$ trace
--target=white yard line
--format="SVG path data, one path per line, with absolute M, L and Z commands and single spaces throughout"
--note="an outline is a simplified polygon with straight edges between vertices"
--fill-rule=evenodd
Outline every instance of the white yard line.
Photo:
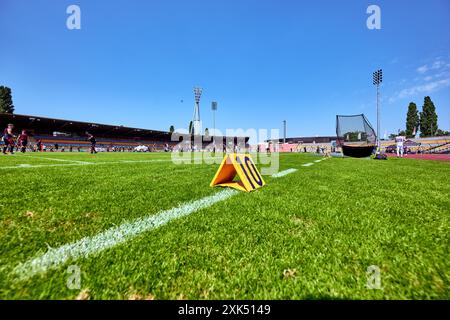
M 273 178 L 277 178 L 282 177 L 289 174 L 297 171 L 297 169 L 291 168 L 292 169 L 288 169 L 277 173 L 272 175 L 271 177 Z
M 170 159 L 150 159 L 148 160 L 121 160 L 117 162 L 120 163 L 129 163 L 150 162 L 171 162 L 174 160 Z
M 307 163 L 302 165 L 302 166 L 306 167 L 311 166 L 315 163 Z
M 116 164 L 133 163 L 141 163 L 164 162 L 171 162 L 171 159 L 153 159 L 151 160 L 125 160 L 115 161 L 95 162 L 91 162 L 79 161 L 75 162 L 74 160 L 66 160 L 69 161 L 73 161 L 73 163 L 55 164 L 40 164 L 36 165 L 20 164 L 13 166 L 8 166 L 0 167 L 0 169 L 22 169 L 26 168 L 28 169 L 32 168 L 55 167 L 73 166 L 96 165 Z M 39 158 L 41 157 L 36 157 Z
M 96 165 L 120 164 L 125 163 L 141 163 L 164 162 L 173 162 L 173 159 L 160 159 L 138 160 L 128 160 L 106 161 L 101 162 L 87 161 L 72 160 L 53 158 L 42 157 L 26 155 L 22 158 L 29 157 L 39 159 L 43 159 L 64 162 L 68 162 L 63 164 L 35 164 L 37 165 L 29 164 L 20 164 L 12 166 L 6 166 L 0 167 L 0 169 L 30 169 L 35 168 L 56 167 L 73 166 Z M 315 163 L 306 163 L 301 166 L 307 167 L 312 165 Z M 323 161 L 325 159 L 315 160 L 316 163 Z
M 23 157 L 28 157 L 38 159 L 44 159 L 53 161 L 66 162 L 74 163 L 85 164 L 89 164 L 90 162 L 75 160 L 70 160 L 57 158 L 41 157 L 28 155 Z
M 272 175 L 271 177 L 276 178 L 281 177 L 294 172 L 298 170 L 293 168 L 292 168 L 284 171 L 282 171 Z M 318 163 L 324 160 L 325 160 L 325 158 L 321 158 L 323 159 L 316 160 L 313 162 L 304 164 L 301 166 L 308 167 L 314 165 L 314 163 Z
M 74 260 L 92 255 L 130 240 L 147 231 L 155 229 L 173 220 L 190 214 L 201 209 L 207 208 L 218 202 L 225 200 L 239 193 L 235 190 L 227 189 L 213 195 L 202 198 L 162 212 L 158 214 L 138 219 L 107 230 L 93 237 L 86 237 L 73 243 L 67 244 L 57 248 L 51 248 L 45 254 L 38 256 L 19 265 L 14 268 L 13 273 L 21 280 L 26 280 L 38 274 L 47 272 L 48 270 L 53 269 L 70 260 Z
M 192 201 L 171 209 L 163 211 L 158 214 L 136 219 L 135 220 L 107 230 L 91 237 L 85 237 L 78 241 L 61 246 L 57 248 L 51 248 L 45 253 L 18 265 L 13 269 L 12 274 L 20 281 L 26 280 L 36 275 L 41 274 L 56 268 L 70 260 L 75 260 L 96 254 L 106 249 L 114 247 L 132 239 L 143 233 L 160 227 L 175 219 L 183 217 L 202 209 L 210 207 L 216 203 L 223 201 L 240 193 L 232 189 L 226 189 L 198 200 Z M 296 171 L 296 169 L 289 169 L 272 176 L 275 178 L 281 177 Z

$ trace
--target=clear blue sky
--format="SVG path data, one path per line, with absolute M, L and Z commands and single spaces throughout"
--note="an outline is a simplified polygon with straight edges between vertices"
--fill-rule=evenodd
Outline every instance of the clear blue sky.
M 450 130 L 450 4 L 449 0 L 411 1 L 346 1 L 184 0 L 50 1 L 0 0 L 0 28 L 2 36 L 0 52 L 0 84 L 12 87 L 16 113 L 27 114 L 165 130 L 172 124 L 177 128 L 187 127 L 193 112 L 193 86 L 198 85 L 203 87 L 201 116 L 205 127 L 212 128 L 211 100 L 218 100 L 217 127 L 222 130 L 229 128 L 281 128 L 283 119 L 288 120 L 288 136 L 324 135 L 334 134 L 336 114 L 365 113 L 375 127 L 375 89 L 372 83 L 372 71 L 383 67 L 384 79 L 382 90 L 382 133 L 404 128 L 406 110 L 409 102 L 414 100 L 420 109 L 425 95 L 430 95 L 436 106 L 441 128 Z M 66 25 L 66 7 L 75 3 L 81 7 L 81 30 L 67 30 Z M 366 9 L 371 3 L 381 6 L 381 30 L 369 30 L 366 26 Z

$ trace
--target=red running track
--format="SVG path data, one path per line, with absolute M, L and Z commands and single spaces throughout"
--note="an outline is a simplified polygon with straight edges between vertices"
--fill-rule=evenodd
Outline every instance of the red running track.
M 407 154 L 409 155 L 404 155 L 404 158 L 416 159 L 427 160 L 443 161 L 450 162 L 450 154 Z M 388 153 L 390 154 L 386 154 L 390 157 L 396 157 L 396 154 L 392 154 Z

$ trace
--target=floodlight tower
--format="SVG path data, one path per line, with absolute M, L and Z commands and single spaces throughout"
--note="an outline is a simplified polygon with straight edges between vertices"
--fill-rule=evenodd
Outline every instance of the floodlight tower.
M 379 88 L 382 82 L 382 69 L 376 70 L 378 71 L 373 72 L 373 85 L 375 85 L 377 89 L 377 149 L 379 152 L 380 148 L 380 103 L 379 98 L 380 94 L 379 92 Z
M 286 127 L 286 120 L 283 120 L 283 143 L 286 143 L 286 132 L 287 134 L 286 130 L 287 132 Z
M 199 135 L 201 134 L 200 129 L 201 131 L 200 114 L 200 100 L 202 92 L 202 88 L 196 87 L 194 89 L 195 104 L 194 108 L 193 121 L 193 129 L 194 135 Z
M 218 102 L 214 101 L 211 103 L 211 107 L 213 115 L 213 136 L 215 136 L 215 132 L 216 128 L 215 123 L 215 114 L 217 110 L 217 103 Z

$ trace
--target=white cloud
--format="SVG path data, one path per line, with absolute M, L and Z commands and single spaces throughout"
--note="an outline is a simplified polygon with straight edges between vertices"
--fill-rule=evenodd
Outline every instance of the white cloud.
M 408 97 L 413 96 L 420 93 L 428 94 L 432 92 L 434 92 L 450 85 L 450 78 L 446 78 L 446 79 L 437 80 L 437 81 L 430 82 L 426 84 L 414 86 L 410 88 L 404 89 L 399 92 L 397 97 L 401 99 L 404 98 Z
M 390 62 L 391 64 L 395 64 L 398 63 L 399 60 L 398 57 L 393 58 Z
M 441 69 L 450 67 L 450 64 L 444 61 L 441 57 L 436 57 L 438 58 L 435 58 L 434 62 L 429 64 L 430 65 L 426 64 L 417 68 L 416 71 L 421 74 L 423 74 L 431 70 L 439 70 Z
M 419 94 L 424 94 L 426 95 L 437 91 L 450 85 L 450 77 L 443 79 L 434 81 L 404 89 L 397 93 L 393 96 L 388 99 L 389 103 L 392 103 L 399 99 L 403 99 L 407 98 L 412 97 Z
M 432 62 L 421 66 L 416 69 L 417 73 L 422 74 L 422 76 L 418 76 L 413 79 L 416 85 L 410 84 L 412 85 L 397 92 L 387 100 L 390 104 L 398 100 L 416 96 L 417 95 L 422 94 L 427 95 L 442 89 L 443 88 L 450 86 L 450 64 L 444 57 L 436 57 Z M 402 81 L 397 84 L 401 85 Z
M 438 73 L 433 76 L 433 77 L 437 79 L 438 78 L 446 77 L 450 75 L 450 72 L 446 71 L 445 71 Z
M 417 67 L 417 72 L 421 73 L 422 74 L 428 71 L 429 69 L 427 65 L 424 65 L 420 67 L 418 69 Z
M 445 66 L 446 64 L 441 60 L 436 60 L 431 67 L 431 69 L 435 70 L 438 69 L 439 69 Z

